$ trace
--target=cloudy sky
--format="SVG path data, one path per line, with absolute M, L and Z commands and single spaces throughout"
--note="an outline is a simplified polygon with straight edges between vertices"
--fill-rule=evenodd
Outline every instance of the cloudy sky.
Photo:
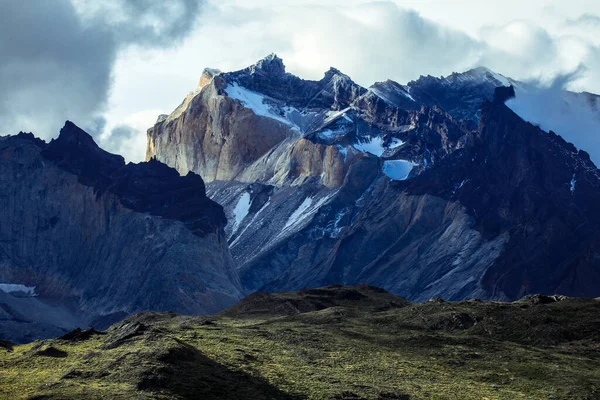
M 99 143 L 110 151 L 123 153 L 129 161 L 143 160 L 145 150 L 145 130 L 153 124 L 158 114 L 171 112 L 196 85 L 204 66 L 232 70 L 242 68 L 273 52 L 282 57 L 289 71 L 305 78 L 319 79 L 330 66 L 335 66 L 364 86 L 388 78 L 403 83 L 427 74 L 438 76 L 482 66 L 519 80 L 534 80 L 554 90 L 557 85 L 573 90 L 600 93 L 600 3 L 596 0 L 403 0 L 371 2 L 350 0 L 321 2 L 308 0 L 174 0 L 167 2 L 156 0 L 0 0 L 0 135 L 30 130 L 44 139 L 55 137 L 66 119 L 70 119 L 94 135 Z M 593 138 L 586 146 L 600 148 L 600 142 Z

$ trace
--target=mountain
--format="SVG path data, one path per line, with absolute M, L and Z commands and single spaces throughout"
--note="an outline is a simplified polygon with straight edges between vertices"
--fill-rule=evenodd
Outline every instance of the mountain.
M 245 293 L 257 291 L 287 291 L 333 284 L 371 284 L 418 302 L 435 296 L 453 300 L 476 297 L 512 301 L 532 292 L 594 297 L 600 294 L 600 177 L 588 154 L 552 132 L 545 132 L 521 118 L 504 104 L 519 94 L 519 83 L 482 68 L 443 78 L 423 77 L 404 86 L 389 80 L 364 89 L 333 67 L 318 81 L 306 81 L 286 72 L 283 61 L 272 54 L 251 67 L 231 73 L 205 70 L 199 86 L 171 115 L 160 118 L 148 132 L 147 158 L 166 163 L 184 174 L 192 170 L 205 178 L 208 196 L 223 206 L 231 222 L 225 230 Z
M 345 287 L 339 285 L 288 293 L 256 293 L 214 317 L 188 317 L 170 313 L 144 313 L 131 316 L 103 332 L 94 330 L 75 330 L 56 339 L 20 345 L 0 341 L 0 397 L 38 399 L 220 399 L 291 400 L 310 399 L 345 400 L 492 399 L 597 399 L 600 394 L 600 300 L 531 296 L 512 303 L 477 301 L 448 302 L 438 299 L 422 303 L 410 303 L 381 289 L 367 286 Z
M 224 230 L 226 218 L 221 206 L 206 197 L 204 181 L 194 172 L 181 176 L 173 169 L 157 161 L 126 165 L 122 157 L 105 152 L 96 145 L 92 137 L 68 121 L 57 138 L 48 144 L 30 134 L 0 137 L 0 196 L 3 205 L 0 210 L 0 337 L 19 342 L 55 336 L 78 327 L 104 327 L 132 313 L 147 310 L 176 311 L 187 314 L 212 313 L 236 302 L 241 296 L 241 288 L 226 241 Z

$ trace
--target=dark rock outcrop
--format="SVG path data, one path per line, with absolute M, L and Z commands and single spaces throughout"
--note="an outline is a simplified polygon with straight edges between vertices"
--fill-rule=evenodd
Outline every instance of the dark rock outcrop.
M 42 337 L 62 335 L 77 327 L 105 328 L 103 321 L 113 321 L 134 312 L 146 310 L 173 310 L 188 314 L 214 313 L 235 302 L 241 295 L 240 285 L 224 235 L 226 220 L 222 207 L 207 198 L 203 179 L 192 173 L 182 177 L 173 169 L 155 160 L 145 163 L 125 165 L 122 157 L 105 152 L 97 146 L 89 135 L 68 121 L 58 137 L 46 145 L 25 134 L 0 138 L 0 197 L 2 204 L 0 215 L 0 284 L 19 284 L 35 288 L 35 297 L 19 297 L 0 291 L 0 314 L 7 315 L 0 324 L 0 330 L 6 338 L 15 341 L 27 341 Z
M 71 122 L 67 121 L 58 138 L 51 141 L 41 152 L 42 156 L 54 162 L 59 168 L 76 175 L 81 183 L 87 186 L 92 186 L 99 195 L 108 192 L 116 195 L 123 206 L 133 210 L 183 222 L 191 230 L 196 234 L 201 235 L 212 233 L 225 226 L 226 220 L 221 206 L 207 198 L 204 182 L 200 176 L 192 172 L 181 178 L 177 171 L 153 159 L 145 163 L 125 165 L 123 157 L 109 153 L 98 147 L 91 136 Z
M 78 328 L 70 332 L 57 338 L 57 339 L 66 341 L 75 342 L 84 341 L 89 339 L 94 336 L 100 335 L 104 335 L 106 332 L 98 331 L 92 328 L 84 330 Z
M 437 168 L 426 171 L 416 179 L 407 183 L 406 189 L 409 193 L 421 195 L 432 194 L 449 200 L 457 198 L 477 219 L 477 230 L 490 238 L 507 231 L 510 236 L 502 254 L 488 270 L 482 280 L 486 291 L 497 294 L 502 293 L 510 299 L 519 298 L 528 293 L 550 293 L 561 292 L 568 295 L 595 296 L 600 281 L 599 246 L 600 210 L 596 205 L 600 195 L 600 179 L 598 171 L 590 161 L 581 157 L 574 147 L 556 135 L 547 133 L 524 121 L 501 102 L 484 103 L 479 129 L 472 140 L 472 146 L 447 158 Z M 456 182 L 464 182 L 457 191 Z M 503 88 L 497 91 L 502 98 Z
M 146 213 L 183 222 L 193 233 L 201 236 L 217 232 L 224 227 L 227 221 L 221 206 L 206 197 L 205 185 L 201 177 L 190 171 L 186 176 L 180 177 L 177 171 L 151 158 L 150 162 L 137 164 L 129 164 L 112 174 L 110 184 L 107 188 L 108 192 L 117 195 L 124 206 L 138 212 Z
M 431 106 L 435 105 L 445 110 L 457 120 L 463 120 L 476 121 L 479 116 L 479 110 L 484 99 L 492 101 L 496 87 L 508 86 L 511 81 L 485 68 L 476 68 L 463 73 L 454 73 L 446 77 L 422 76 L 418 79 L 407 84 L 411 94 L 417 104 Z
M 77 176 L 80 183 L 90 186 L 94 186 L 98 190 L 102 190 L 111 184 L 110 175 L 125 165 L 124 158 L 107 152 L 98 147 L 91 136 L 70 121 L 67 121 L 61 130 L 58 138 L 52 140 L 47 146 L 42 149 L 41 155 L 46 158 L 52 161 L 60 168 Z

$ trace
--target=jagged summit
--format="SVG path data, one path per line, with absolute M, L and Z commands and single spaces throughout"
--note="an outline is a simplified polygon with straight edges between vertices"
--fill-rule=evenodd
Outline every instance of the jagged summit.
M 480 67 L 461 73 L 453 73 L 445 77 L 422 76 L 416 80 L 409 82 L 406 86 L 417 103 L 426 106 L 436 106 L 444 110 L 457 120 L 465 120 L 471 123 L 471 128 L 475 127 L 479 119 L 479 111 L 483 100 L 493 100 L 494 90 L 500 86 L 509 86 L 515 82 L 484 67 Z
M 41 152 L 44 157 L 53 161 L 61 168 L 78 176 L 81 183 L 97 187 L 106 187 L 110 181 L 110 175 L 117 170 L 125 166 L 125 162 L 123 156 L 112 154 L 100 148 L 93 139 L 93 137 L 70 121 L 66 121 L 65 125 L 60 131 L 58 138 L 52 140 Z
M 238 71 L 229 73 L 226 75 L 238 75 L 236 76 L 248 75 L 252 76 L 257 75 L 274 79 L 280 78 L 287 74 L 286 69 L 282 59 L 272 52 L 271 54 L 259 60 L 255 63 Z
M 497 87 L 494 92 L 493 101 L 493 102 L 498 103 L 504 103 L 509 100 L 516 97 L 515 90 L 513 86 L 512 85 L 507 87 L 505 86 Z
M 197 90 L 201 89 L 212 81 L 213 78 L 221 73 L 221 71 L 217 69 L 213 68 L 205 68 L 199 80 Z
M 249 71 L 252 73 L 264 73 L 268 75 L 278 76 L 286 73 L 285 66 L 282 59 L 272 52 L 271 54 L 260 60 L 255 64 L 249 67 Z
M 331 79 L 335 77 L 339 79 L 343 79 L 352 81 L 352 79 L 347 75 L 343 73 L 338 69 L 334 67 L 330 67 L 328 71 L 326 71 L 324 75 L 324 79 Z
M 86 132 L 68 120 L 57 138 L 46 144 L 29 134 L 0 137 L 0 186 L 2 233 L 0 248 L 0 335 L 5 339 L 28 341 L 62 334 L 67 329 L 105 326 L 131 313 L 146 310 L 177 310 L 183 313 L 199 313 L 216 312 L 231 304 L 241 296 L 240 286 L 224 236 L 225 216 L 222 207 L 207 197 L 203 180 L 195 173 L 180 177 L 176 170 L 156 160 L 137 164 L 125 164 L 122 157 L 102 150 Z M 33 289 L 36 297 L 16 297 L 4 291 L 7 285 Z
M 91 147 L 98 147 L 94 140 L 92 136 L 87 133 L 80 128 L 71 121 L 67 120 L 64 125 L 60 132 L 58 139 L 70 142 L 79 142 Z
M 380 98 L 391 105 L 408 110 L 415 110 L 420 108 L 420 105 L 411 94 L 411 88 L 400 84 L 395 81 L 389 79 L 385 81 L 375 83 L 368 89 L 373 93 Z
M 29 132 L 24 132 L 22 131 L 15 135 L 15 137 L 26 140 L 30 141 L 36 144 L 38 147 L 43 148 L 45 147 L 47 143 L 42 139 L 35 136 L 33 133 Z
M 484 66 L 479 66 L 463 72 L 453 72 L 446 76 L 435 77 L 431 75 L 422 75 L 416 80 L 409 82 L 408 85 L 415 84 L 421 81 L 428 81 L 435 80 L 446 83 L 446 85 L 459 83 L 466 84 L 470 82 L 473 84 L 480 84 L 486 82 L 490 82 L 497 85 L 509 86 L 512 80 Z
M 251 66 L 239 71 L 223 74 L 225 81 L 265 95 L 275 100 L 284 102 L 286 106 L 292 106 L 301 109 L 330 109 L 336 111 L 351 107 L 356 100 L 369 92 L 389 105 L 405 110 L 418 110 L 423 106 L 436 106 L 444 110 L 458 120 L 465 119 L 477 122 L 477 111 L 481 105 L 481 99 L 493 100 L 493 90 L 499 86 L 510 86 L 513 81 L 484 67 L 478 67 L 462 73 L 453 73 L 445 77 L 422 76 L 417 80 L 404 85 L 391 80 L 377 82 L 367 89 L 357 84 L 349 76 L 332 66 L 319 81 L 305 80 L 287 72 L 282 59 L 272 53 Z
M 227 223 L 221 206 L 206 198 L 204 182 L 200 176 L 192 172 L 182 177 L 176 170 L 153 158 L 148 161 L 136 164 L 130 162 L 126 165 L 122 156 L 109 153 L 99 147 L 89 134 L 70 121 L 67 121 L 61 130 L 59 136 L 42 149 L 41 155 L 55 163 L 60 168 L 76 175 L 80 183 L 93 187 L 98 193 L 109 192 L 117 195 L 124 206 L 133 210 L 183 222 L 194 234 L 201 236 L 215 232 Z
M 284 61 L 273 53 L 248 67 L 238 71 L 221 74 L 227 84 L 240 86 L 251 91 L 263 94 L 274 100 L 283 102 L 287 105 L 302 109 L 308 108 L 341 110 L 348 107 L 355 98 L 367 91 L 365 89 L 353 82 L 351 78 L 333 67 L 326 71 L 323 78 L 319 81 L 305 80 L 285 71 Z

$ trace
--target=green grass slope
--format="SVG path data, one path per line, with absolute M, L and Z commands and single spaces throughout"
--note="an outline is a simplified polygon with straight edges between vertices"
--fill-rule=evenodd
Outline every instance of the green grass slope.
M 147 313 L 133 316 L 113 326 L 106 332 L 87 331 L 75 332 L 62 338 L 22 345 L 0 342 L 0 398 L 15 399 L 401 399 L 600 399 L 600 301 L 593 299 L 568 299 L 534 296 L 515 303 L 468 301 L 453 303 L 437 300 L 415 305 L 376 288 L 333 286 L 290 293 L 253 295 L 215 317 L 187 317 L 169 313 Z

